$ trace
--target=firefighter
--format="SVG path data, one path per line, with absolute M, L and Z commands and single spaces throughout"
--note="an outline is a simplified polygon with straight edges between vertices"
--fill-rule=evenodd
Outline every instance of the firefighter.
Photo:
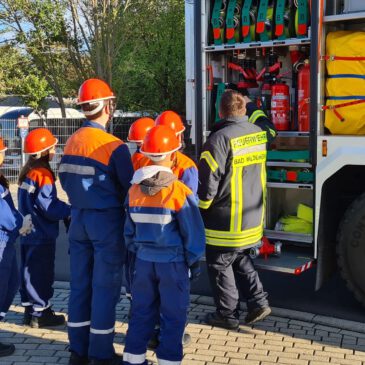
M 12 302 L 19 287 L 19 275 L 17 261 L 16 257 L 15 242 L 19 234 L 24 235 L 29 234 L 32 229 L 32 224 L 30 214 L 24 217 L 16 210 L 9 189 L 9 183 L 5 176 L 0 171 L 0 321 L 3 320 Z M 14 344 L 8 344 L 0 343 L 0 357 L 10 356 L 15 350 Z M 6 147 L 2 138 L 0 136 L 0 168 L 3 163 L 5 156 Z
M 140 148 L 142 144 L 143 140 L 147 133 L 155 124 L 154 120 L 152 118 L 144 117 L 145 118 L 140 118 L 133 122 L 130 127 L 127 139 L 129 143 L 130 142 L 135 143 L 137 148 L 135 153 L 132 156 L 132 161 L 134 170 L 138 169 L 138 164 L 139 160 L 145 156 L 140 152 Z
M 239 300 L 238 291 L 242 292 L 247 298 L 248 313 L 245 320 L 248 325 L 266 317 L 271 311 L 267 297 L 253 264 L 246 249 L 260 245 L 263 234 L 264 204 L 266 185 L 266 153 L 267 134 L 254 124 L 249 122 L 246 113 L 246 104 L 243 96 L 236 91 L 228 90 L 222 96 L 220 107 L 220 115 L 223 120 L 214 127 L 203 148 L 199 164 L 199 205 L 205 225 L 206 241 L 206 261 L 217 312 L 207 314 L 206 322 L 211 325 L 236 330 L 239 326 L 239 315 L 238 310 Z
M 266 132 L 267 136 L 268 145 L 270 145 L 277 135 L 277 132 L 275 126 L 262 110 L 258 108 L 252 100 L 247 96 L 243 96 L 246 104 L 246 114 L 248 118 L 248 122 L 256 125 Z
M 24 324 L 39 328 L 62 325 L 66 322 L 64 315 L 56 315 L 52 309 L 50 300 L 53 296 L 54 270 L 55 261 L 56 239 L 59 233 L 59 221 L 70 218 L 70 206 L 58 199 L 55 183 L 55 175 L 49 163 L 54 156 L 57 140 L 48 129 L 38 128 L 30 132 L 25 139 L 24 150 L 29 157 L 20 173 L 18 183 L 18 201 L 19 211 L 24 215 L 31 214 L 34 228 L 31 234 L 20 239 L 21 247 L 21 283 L 20 287 L 21 301 L 24 308 Z
M 79 88 L 78 103 L 88 120 L 67 141 L 61 163 L 59 173 L 62 186 L 68 195 L 72 208 L 69 235 L 70 247 L 71 289 L 69 303 L 68 331 L 71 354 L 69 364 L 73 365 L 84 364 L 99 365 L 117 364 L 121 361 L 115 353 L 113 346 L 115 319 L 115 309 L 121 292 L 123 266 L 125 259 L 125 249 L 123 235 L 124 215 L 123 203 L 133 175 L 133 168 L 128 147 L 121 140 L 106 132 L 106 128 L 113 115 L 115 107 L 115 96 L 107 83 L 98 79 L 88 79 Z
M 271 120 L 266 116 L 265 112 L 258 108 L 253 101 L 249 98 L 247 89 L 239 89 L 236 84 L 230 83 L 227 87 L 232 90 L 237 91 L 243 96 L 246 103 L 246 113 L 249 122 L 254 124 L 261 128 L 262 130 L 267 132 L 268 145 L 270 145 L 277 135 L 277 132 L 275 127 Z
M 195 195 L 197 194 L 198 184 L 198 173 L 196 165 L 191 159 L 184 154 L 177 150 L 172 168 L 173 172 L 178 178 L 181 181 L 191 189 Z M 154 125 L 163 125 L 168 127 L 172 129 L 176 134 L 182 146 L 184 142 L 183 135 L 185 127 L 179 115 L 172 111 L 163 111 L 157 118 Z M 147 165 L 150 163 L 149 158 L 145 157 L 140 160 L 137 167 L 142 167 Z
M 147 344 L 159 319 L 161 323 L 160 341 L 156 351 L 159 364 L 181 364 L 183 354 L 182 341 L 189 303 L 189 267 L 192 280 L 200 274 L 199 260 L 203 254 L 205 241 L 203 224 L 194 194 L 188 187 L 178 180 L 171 170 L 177 151 L 181 148 L 181 144 L 173 131 L 168 127 L 160 125 L 149 130 L 140 151 L 151 160 L 151 165 L 143 167 L 135 172 L 126 202 L 127 217 L 125 227 L 125 240 L 127 248 L 136 253 L 135 275 L 132 285 L 132 307 L 123 358 L 125 365 L 145 365 Z

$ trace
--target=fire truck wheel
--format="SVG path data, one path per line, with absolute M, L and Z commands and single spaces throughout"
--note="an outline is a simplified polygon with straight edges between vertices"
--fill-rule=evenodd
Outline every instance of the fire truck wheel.
M 357 300 L 361 302 L 365 307 L 365 220 L 365 194 L 362 194 L 352 202 L 343 217 L 339 227 L 337 238 L 337 260 L 342 276 L 346 282 L 347 286 L 354 294 Z

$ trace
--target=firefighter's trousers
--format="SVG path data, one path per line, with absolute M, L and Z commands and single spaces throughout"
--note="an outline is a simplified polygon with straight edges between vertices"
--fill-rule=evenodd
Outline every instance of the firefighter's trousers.
M 222 317 L 233 319 L 237 319 L 239 315 L 238 311 L 239 307 L 239 291 L 246 298 L 248 311 L 258 308 L 267 307 L 269 304 L 267 299 L 268 295 L 264 290 L 258 274 L 248 253 L 243 250 L 235 251 L 226 251 L 213 249 L 207 246 L 206 253 L 206 260 L 208 269 L 208 273 L 212 289 L 217 311 Z
M 183 356 L 182 339 L 187 318 L 187 314 L 189 303 L 189 297 L 190 285 L 188 275 L 188 266 L 183 262 L 158 263 L 144 261 L 137 258 L 136 262 L 135 273 L 132 286 L 132 305 L 131 318 L 129 322 L 125 348 L 123 358 L 124 365 L 143 365 L 147 363 L 146 358 L 146 354 L 147 344 L 153 333 L 155 325 L 159 317 L 161 323 L 160 342 L 157 348 L 156 354 L 160 364 L 164 363 L 168 364 L 173 363 L 177 365 L 181 362 Z
M 55 241 L 50 241 L 50 242 L 38 244 L 21 244 L 21 283 L 20 288 L 21 300 L 23 307 L 31 307 L 32 315 L 37 316 L 41 316 L 42 311 L 50 306 L 50 300 L 53 296 L 54 292 L 53 286 L 54 280 L 55 250 L 56 245 Z
M 0 252 L 0 320 L 5 316 L 10 306 L 19 287 L 19 272 L 17 263 L 16 254 L 15 248 L 13 243 L 8 243 L 5 247 L 1 247 Z
M 113 341 L 114 337 L 115 315 L 116 305 L 120 297 L 125 251 L 123 235 L 124 218 L 122 208 L 105 210 L 88 210 L 72 209 L 70 230 L 69 234 L 70 246 L 71 280 L 71 290 L 69 304 L 68 332 L 70 345 L 70 350 L 81 356 L 99 360 L 105 360 L 113 358 L 114 354 Z

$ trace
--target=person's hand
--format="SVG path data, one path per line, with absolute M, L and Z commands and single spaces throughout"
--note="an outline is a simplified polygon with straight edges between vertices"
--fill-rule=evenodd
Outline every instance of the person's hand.
M 19 230 L 20 235 L 25 236 L 31 233 L 34 228 L 33 224 L 32 223 L 31 215 L 29 214 L 23 217 L 23 222 L 22 226 Z
M 246 104 L 252 102 L 252 100 L 246 95 L 244 96 L 243 96 L 246 103 Z
M 190 281 L 196 281 L 199 277 L 201 273 L 200 264 L 199 260 L 189 267 L 189 275 Z

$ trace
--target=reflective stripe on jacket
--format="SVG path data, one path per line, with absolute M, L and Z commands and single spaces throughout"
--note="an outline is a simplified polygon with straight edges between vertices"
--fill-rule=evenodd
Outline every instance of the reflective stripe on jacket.
M 66 192 L 73 207 L 81 209 L 104 209 L 121 207 L 128 191 L 133 174 L 133 168 L 129 151 L 127 145 L 123 143 L 120 139 L 106 132 L 102 126 L 94 122 L 86 121 L 81 128 L 70 137 L 66 144 L 59 171 L 60 180 L 63 188 Z
M 38 244 L 55 240 L 59 233 L 59 221 L 71 215 L 70 206 L 57 198 L 57 191 L 52 174 L 47 168 L 35 168 L 28 172 L 27 176 L 18 189 L 18 201 L 19 211 L 24 215 L 31 214 L 34 227 L 33 231 L 28 235 L 21 238 L 21 244 Z
M 0 184 L 0 250 L 3 250 L 5 248 L 6 244 L 15 242 L 15 241 L 19 234 L 18 232 L 22 225 L 23 221 L 23 217 L 16 209 L 13 202 L 9 189 Z
M 246 117 L 240 120 L 230 120 L 217 124 L 204 145 L 199 164 L 199 187 L 198 191 L 199 205 L 205 225 L 206 239 L 207 245 L 223 248 L 236 249 L 255 245 L 261 240 L 263 233 L 264 211 L 266 188 L 266 153 L 267 134 L 258 127 L 248 122 Z
M 198 170 L 196 165 L 193 160 L 181 152 L 177 151 L 176 154 L 176 161 L 172 168 L 174 175 L 178 177 L 178 179 L 182 182 L 192 191 L 195 196 L 197 195 L 198 185 Z M 137 165 L 136 163 L 135 170 L 136 170 L 142 167 L 150 165 L 151 161 L 145 156 L 143 158 L 139 159 Z
M 141 260 L 156 262 L 185 262 L 190 266 L 202 257 L 205 247 L 204 226 L 195 197 L 190 190 L 181 182 L 177 180 L 170 185 L 159 191 L 156 195 L 150 196 L 142 193 L 140 185 L 134 184 L 129 191 L 126 205 L 125 242 L 128 250 L 135 252 Z

